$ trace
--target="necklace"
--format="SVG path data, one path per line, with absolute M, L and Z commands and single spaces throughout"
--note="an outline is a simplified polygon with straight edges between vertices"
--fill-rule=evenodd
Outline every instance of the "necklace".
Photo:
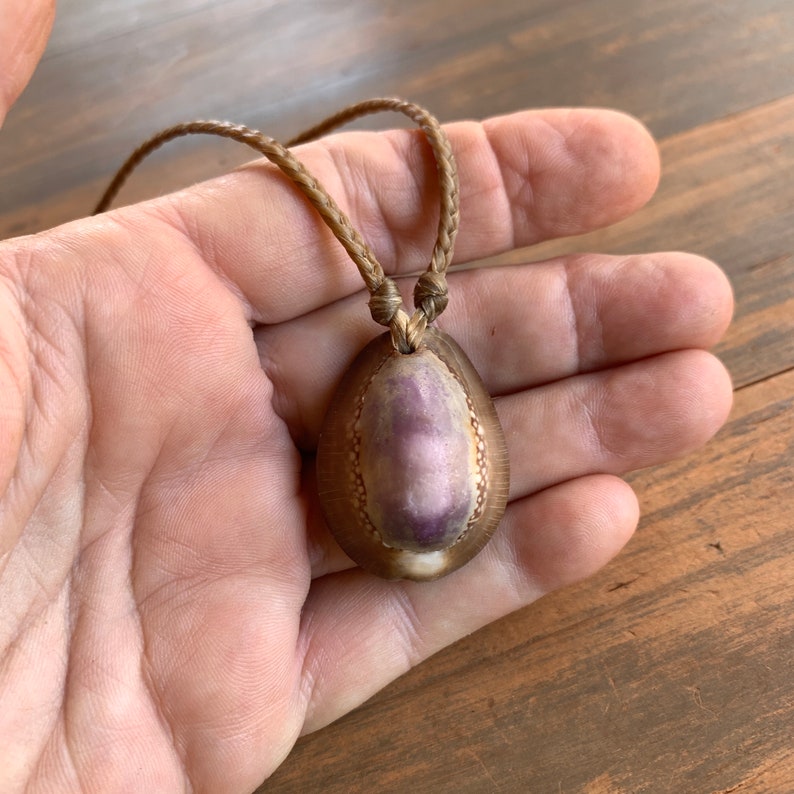
M 415 104 L 394 98 L 370 100 L 352 105 L 289 141 L 286 146 L 250 128 L 219 121 L 198 121 L 175 125 L 157 134 L 136 149 L 119 170 L 94 211 L 104 212 L 135 167 L 150 153 L 171 139 L 192 134 L 209 134 L 234 139 L 265 155 L 302 191 L 354 261 L 370 294 L 369 308 L 374 320 L 389 330 L 366 345 L 345 374 L 329 406 L 317 447 L 318 498 L 328 527 L 348 557 L 367 571 L 388 579 L 433 580 L 463 566 L 485 546 L 506 510 L 509 476 L 505 438 L 492 401 L 475 368 L 454 340 L 431 325 L 446 307 L 448 300 L 446 273 L 452 259 L 459 220 L 459 191 L 455 161 L 444 129 L 429 112 Z M 356 117 L 389 109 L 408 116 L 420 127 L 432 149 L 439 177 L 440 209 L 437 238 L 427 270 L 418 278 L 414 291 L 414 312 L 406 312 L 396 282 L 385 274 L 373 252 L 326 191 L 286 147 L 312 140 Z

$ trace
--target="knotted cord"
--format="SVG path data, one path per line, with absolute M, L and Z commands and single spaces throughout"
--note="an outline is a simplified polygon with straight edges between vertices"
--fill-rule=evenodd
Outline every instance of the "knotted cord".
M 195 121 L 174 125 L 158 133 L 138 147 L 121 166 L 94 210 L 94 215 L 106 211 L 134 169 L 150 154 L 168 141 L 192 134 L 216 135 L 243 143 L 266 157 L 294 182 L 313 206 L 355 263 L 370 294 L 369 306 L 374 321 L 390 328 L 394 348 L 403 353 L 411 353 L 419 347 L 428 324 L 433 322 L 448 303 L 446 272 L 451 262 L 459 223 L 459 188 L 455 160 L 446 134 L 438 121 L 424 108 L 398 98 L 381 98 L 368 100 L 349 106 L 290 140 L 284 145 L 256 130 L 222 121 Z M 433 151 L 439 179 L 440 209 L 437 237 L 427 269 L 419 278 L 414 289 L 414 312 L 409 316 L 404 307 L 396 282 L 384 272 L 374 253 L 330 195 L 287 148 L 315 139 L 356 118 L 385 110 L 403 113 L 421 128 Z

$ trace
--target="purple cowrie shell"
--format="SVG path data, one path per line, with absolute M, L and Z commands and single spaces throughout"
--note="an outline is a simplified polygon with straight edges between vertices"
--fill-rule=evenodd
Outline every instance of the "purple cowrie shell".
M 509 472 L 505 439 L 491 399 L 471 363 L 453 339 L 429 327 L 417 351 L 405 355 L 395 350 L 389 333 L 374 339 L 358 356 L 345 375 L 329 407 L 318 444 L 317 467 L 320 503 L 328 526 L 344 551 L 362 568 L 387 579 L 433 580 L 453 571 L 475 556 L 488 541 L 504 513 L 509 489 Z

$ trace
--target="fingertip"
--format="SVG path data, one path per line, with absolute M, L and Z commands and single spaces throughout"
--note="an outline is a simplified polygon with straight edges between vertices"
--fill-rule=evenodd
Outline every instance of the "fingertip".
M 579 353 L 581 367 L 601 367 L 606 353 L 615 361 L 637 359 L 673 350 L 696 348 L 709 349 L 721 339 L 730 323 L 733 311 L 733 296 L 730 283 L 721 269 L 711 261 L 695 254 L 679 252 L 664 252 L 616 258 L 587 255 L 571 258 L 568 263 L 567 285 L 580 318 L 578 326 L 582 332 Z M 589 323 L 588 309 L 593 302 L 596 295 L 597 320 Z
M 714 262 L 704 257 L 689 253 L 677 253 L 676 257 L 689 274 L 688 288 L 683 288 L 682 310 L 699 322 L 702 329 L 702 345 L 707 348 L 714 345 L 722 338 L 731 322 L 734 310 L 734 297 L 732 285 L 726 273 Z
M 733 405 L 733 387 L 731 375 L 726 367 L 718 357 L 706 351 L 691 351 L 696 363 L 697 371 L 700 377 L 700 382 L 702 406 L 702 418 L 699 426 L 700 436 L 693 439 L 693 447 L 696 448 L 705 443 L 717 433 L 728 419 Z
M 0 17 L 3 23 L 0 27 L 0 126 L 2 126 L 7 111 L 20 95 L 34 71 L 48 40 L 55 14 L 55 0 L 23 0 L 19 2 L 12 0 L 0 0 Z
M 653 303 L 646 303 L 642 309 L 644 316 L 654 320 L 651 325 L 655 334 L 660 335 L 663 324 L 668 340 L 669 349 L 694 347 L 709 349 L 722 338 L 732 318 L 734 303 L 732 286 L 723 270 L 712 261 L 696 254 L 678 251 L 627 257 L 613 273 L 626 284 L 626 279 L 637 279 L 628 291 L 636 296 L 644 294 Z
M 663 363 L 657 373 L 657 392 L 663 395 L 657 406 L 657 418 L 659 422 L 659 433 L 655 441 L 659 448 L 666 446 L 668 450 L 668 459 L 678 458 L 695 451 L 712 438 L 723 425 L 729 416 L 733 400 L 733 388 L 730 374 L 718 357 L 704 349 L 689 349 L 669 353 L 660 359 Z
M 645 205 L 653 196 L 659 184 L 661 170 L 660 153 L 656 142 L 647 127 L 635 117 L 621 111 L 605 109 L 571 111 L 574 131 L 568 142 L 577 159 L 584 165 L 586 183 L 583 199 L 591 211 L 584 215 L 586 226 L 573 233 L 607 226 L 631 215 Z
M 663 461 L 682 457 L 699 449 L 715 435 L 728 419 L 733 401 L 733 392 L 730 374 L 722 362 L 710 352 L 700 349 L 688 349 L 667 354 L 661 359 L 662 365 L 657 371 L 656 390 L 661 397 L 656 406 L 656 433 L 649 432 L 646 439 L 647 450 L 654 452 L 648 461 L 637 465 L 651 465 Z
M 484 121 L 483 128 L 502 172 L 502 182 L 513 207 L 516 245 L 526 245 L 554 237 L 585 233 L 621 220 L 644 205 L 652 196 L 658 184 L 660 171 L 659 151 L 647 128 L 633 117 L 615 110 L 575 108 L 527 111 Z
M 616 131 L 616 143 L 622 154 L 620 165 L 626 179 L 634 178 L 636 190 L 631 211 L 635 211 L 646 204 L 654 195 L 658 187 L 661 175 L 661 158 L 658 144 L 649 129 L 636 117 L 621 111 L 609 110 L 604 111 L 606 123 Z
M 526 575 L 536 586 L 539 582 L 545 591 L 550 591 L 588 577 L 601 568 L 619 552 L 631 537 L 639 521 L 639 507 L 636 495 L 628 484 L 616 476 L 599 474 L 579 478 L 550 488 L 520 502 L 514 508 L 513 521 L 517 558 Z

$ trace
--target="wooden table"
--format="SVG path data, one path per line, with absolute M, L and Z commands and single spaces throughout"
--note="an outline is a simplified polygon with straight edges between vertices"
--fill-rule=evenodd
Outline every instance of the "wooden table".
M 729 425 L 699 454 L 631 477 L 644 509 L 640 529 L 625 551 L 601 573 L 492 625 L 432 658 L 347 717 L 301 741 L 262 792 L 707 792 L 794 792 L 794 536 L 791 519 L 794 445 L 794 5 L 790 0 L 517 0 L 483 3 L 478 0 L 330 0 L 326 3 L 189 0 L 72 1 L 63 5 L 43 64 L 0 135 L 0 237 L 35 231 L 87 213 L 109 176 L 132 147 L 157 127 L 196 116 L 232 118 L 284 137 L 342 105 L 372 95 L 401 94 L 425 103 L 443 119 L 484 116 L 530 106 L 579 104 L 615 106 L 639 116 L 661 141 L 664 174 L 657 198 L 633 219 L 598 234 L 519 252 L 522 261 L 581 248 L 616 252 L 678 248 L 696 251 L 720 262 L 732 279 L 737 299 L 736 321 L 718 351 L 736 380 L 736 403 Z M 229 144 L 203 141 L 170 148 L 135 176 L 124 200 L 141 198 L 217 173 L 249 157 Z

